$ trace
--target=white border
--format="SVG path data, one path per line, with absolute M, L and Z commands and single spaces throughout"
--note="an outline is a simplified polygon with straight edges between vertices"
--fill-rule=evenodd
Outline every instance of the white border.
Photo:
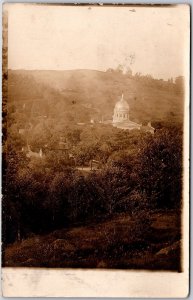
M 3 296 L 6 297 L 80 297 L 146 297 L 150 298 L 155 297 L 183 298 L 188 296 L 189 288 L 188 289 L 189 273 L 189 216 L 189 139 L 189 99 L 190 95 L 189 90 L 189 82 L 186 80 L 186 94 L 184 120 L 184 131 L 185 129 L 184 139 L 184 199 L 183 222 L 183 232 L 185 249 L 183 271 L 182 273 L 168 272 L 129 271 L 109 270 L 111 271 L 97 270 L 53 269 L 3 268 L 2 272 L 3 284 Z M 187 56 L 187 77 L 189 77 L 189 68 L 190 60 Z M 53 3 L 53 1 L 35 1 L 38 3 Z M 78 1 L 78 3 L 94 3 L 91 1 Z M 130 1 L 121 1 L 121 3 L 130 4 Z M 113 3 L 110 1 L 103 1 L 103 3 Z M 140 1 L 136 0 L 134 4 L 141 3 Z M 159 1 L 154 1 L 154 4 L 159 3 L 163 3 Z M 164 1 L 164 4 L 171 3 L 171 2 Z M 144 5 L 150 2 L 143 1 Z M 64 1 L 59 1 L 56 3 L 64 3 Z M 8 1 L 12 3 L 16 1 Z M 102 1 L 98 1 L 100 4 Z M 120 3 L 118 0 L 116 3 Z

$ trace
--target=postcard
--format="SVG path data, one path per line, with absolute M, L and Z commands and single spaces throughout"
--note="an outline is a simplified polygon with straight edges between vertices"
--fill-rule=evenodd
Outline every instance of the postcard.
M 2 99 L 3 121 L 2 125 L 3 143 L 2 160 L 3 164 L 2 235 L 2 287 L 4 297 L 186 297 L 189 292 L 189 97 L 190 35 L 190 7 L 184 4 L 174 5 L 72 5 L 60 4 L 6 3 L 3 7 L 3 94 Z

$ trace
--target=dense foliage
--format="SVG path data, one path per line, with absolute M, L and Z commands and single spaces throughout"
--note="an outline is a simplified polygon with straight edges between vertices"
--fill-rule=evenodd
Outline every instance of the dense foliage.
M 32 234 L 50 232 L 58 228 L 63 228 L 99 220 L 124 212 L 130 214 L 145 210 L 158 209 L 168 209 L 179 208 L 181 203 L 182 183 L 182 132 L 176 126 L 158 129 L 154 135 L 136 130 L 130 131 L 120 130 L 107 125 L 69 126 L 54 123 L 50 120 L 40 122 L 33 130 L 29 130 L 22 134 L 18 134 L 16 121 L 11 123 L 7 144 L 7 150 L 3 156 L 4 168 L 3 179 L 4 183 L 3 212 L 3 239 L 5 244 L 28 237 Z M 42 148 L 44 156 L 40 158 L 33 157 L 29 158 L 20 149 L 26 145 L 26 138 L 35 152 Z M 88 167 L 91 159 L 99 160 L 101 164 L 99 169 L 91 171 L 84 171 L 81 167 Z M 67 152 L 58 151 L 61 135 L 63 131 L 63 138 L 67 144 Z M 73 163 L 69 158 L 69 154 L 73 156 L 77 163 Z

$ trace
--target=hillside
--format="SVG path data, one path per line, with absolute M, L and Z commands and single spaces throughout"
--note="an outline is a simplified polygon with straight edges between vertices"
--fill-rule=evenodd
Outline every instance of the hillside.
M 115 72 L 103 72 L 83 70 L 75 71 L 8 71 L 8 116 L 4 133 L 6 138 L 3 156 L 3 235 L 3 266 L 16 267 L 25 266 L 38 267 L 131 268 L 162 270 L 180 270 L 180 250 L 181 228 L 180 223 L 182 195 L 182 149 L 183 133 L 181 129 L 183 96 L 176 83 L 159 81 L 141 76 L 128 76 Z M 121 130 L 105 123 L 87 123 L 92 118 L 112 119 L 114 105 L 122 92 L 130 105 L 130 119 L 140 122 L 151 120 L 156 129 L 153 135 L 142 130 Z M 97 162 L 97 167 L 87 172 L 91 162 Z
M 121 214 L 109 220 L 105 220 L 95 224 L 58 230 L 46 235 L 35 236 L 14 244 L 7 247 L 4 258 L 4 265 L 8 267 L 55 267 L 104 268 L 114 268 L 147 269 L 176 270 L 180 271 L 180 242 L 179 215 L 177 211 L 164 212 L 158 211 L 150 214 L 140 212 L 132 216 L 125 214 Z
M 100 120 L 102 118 L 111 120 L 114 106 L 123 91 L 125 99 L 129 102 L 130 108 L 130 119 L 134 121 L 141 122 L 149 120 L 153 122 L 158 121 L 164 121 L 168 120 L 176 122 L 182 121 L 183 115 L 183 95 L 177 92 L 175 85 L 160 81 L 145 81 L 135 77 L 123 75 L 117 72 L 111 73 L 92 70 L 56 71 L 43 71 L 9 70 L 9 78 L 8 82 L 9 88 L 9 101 L 26 103 L 33 99 L 41 106 L 47 107 L 46 115 L 56 109 L 56 116 L 58 111 L 66 110 L 67 111 L 72 111 L 72 103 L 75 104 L 73 110 L 77 110 L 77 114 L 84 114 L 83 121 L 88 121 L 91 117 Z

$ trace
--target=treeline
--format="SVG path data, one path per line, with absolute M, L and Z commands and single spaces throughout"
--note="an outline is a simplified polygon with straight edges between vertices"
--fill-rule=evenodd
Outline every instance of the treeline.
M 178 128 L 158 129 L 154 135 L 135 131 L 123 131 L 107 126 L 106 129 L 89 127 L 81 130 L 66 128 L 65 134 L 68 144 L 79 165 L 88 165 L 90 159 L 99 159 L 102 163 L 102 168 L 98 170 L 85 174 L 68 163 L 68 156 L 62 155 L 60 151 L 52 150 L 48 151 L 43 158 L 27 158 L 25 153 L 18 150 L 22 141 L 11 138 L 8 144 L 8 152 L 3 155 L 3 203 L 2 207 L 3 215 L 3 241 L 5 245 L 37 233 L 49 232 L 59 228 L 69 227 L 79 223 L 83 224 L 95 221 L 123 212 L 130 213 L 143 210 L 180 208 L 182 187 L 182 131 Z M 49 140 L 42 134 L 42 141 L 35 136 L 30 138 L 35 149 L 44 145 L 44 139 L 56 146 L 58 136 L 51 135 Z
M 121 74 L 127 78 L 131 78 L 137 81 L 146 86 L 147 86 L 159 89 L 167 90 L 171 92 L 173 92 L 177 94 L 182 94 L 184 93 L 185 83 L 185 79 L 183 76 L 179 76 L 175 78 L 169 78 L 167 81 L 163 79 L 158 79 L 154 78 L 151 74 L 143 74 L 139 72 L 133 74 L 131 69 L 129 67 L 127 68 L 126 69 L 124 65 L 119 65 L 118 67 L 114 69 L 110 68 L 105 71 L 108 73 Z

